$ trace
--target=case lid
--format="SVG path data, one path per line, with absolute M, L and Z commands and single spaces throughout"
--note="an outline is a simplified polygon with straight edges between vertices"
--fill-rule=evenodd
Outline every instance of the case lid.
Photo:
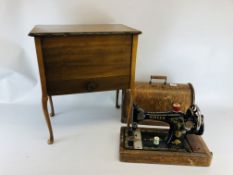
M 128 27 L 124 25 L 118 24 L 80 24 L 78 25 L 38 25 L 33 28 L 29 34 L 29 36 L 35 36 L 33 37 L 40 36 L 55 36 L 74 35 L 87 35 L 106 34 L 141 34 L 141 31 Z

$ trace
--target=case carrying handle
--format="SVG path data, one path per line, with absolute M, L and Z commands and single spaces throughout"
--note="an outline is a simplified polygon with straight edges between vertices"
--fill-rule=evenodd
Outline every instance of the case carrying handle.
M 167 76 L 157 75 L 151 75 L 150 78 L 149 84 L 152 84 L 152 80 L 156 80 L 154 79 L 159 80 L 164 80 L 164 84 L 167 84 Z

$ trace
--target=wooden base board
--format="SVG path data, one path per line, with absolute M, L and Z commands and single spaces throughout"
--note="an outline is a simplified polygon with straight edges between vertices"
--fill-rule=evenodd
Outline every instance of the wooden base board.
M 184 152 L 156 151 L 138 150 L 134 150 L 126 149 L 124 145 L 125 141 L 124 135 L 126 127 L 121 127 L 120 138 L 120 161 L 126 162 L 139 163 L 147 163 L 168 164 L 179 165 L 200 166 L 209 166 L 211 162 L 212 158 L 212 154 L 201 137 L 196 135 L 191 135 L 187 136 L 187 139 L 189 143 L 192 150 L 192 152 Z M 147 128 L 142 128 L 145 129 Z

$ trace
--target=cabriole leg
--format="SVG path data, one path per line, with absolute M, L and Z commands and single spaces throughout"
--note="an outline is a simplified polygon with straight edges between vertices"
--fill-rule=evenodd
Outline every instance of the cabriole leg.
M 42 96 L 42 104 L 44 115 L 47 125 L 49 131 L 49 135 L 48 144 L 53 144 L 54 140 L 52 128 L 50 119 L 48 111 L 47 103 L 48 99 L 48 96 Z

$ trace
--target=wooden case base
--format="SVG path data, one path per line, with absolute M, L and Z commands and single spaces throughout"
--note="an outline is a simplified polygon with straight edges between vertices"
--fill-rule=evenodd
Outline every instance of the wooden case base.
M 189 143 L 192 150 L 192 152 L 186 152 L 158 151 L 136 150 L 134 150 L 126 149 L 124 145 L 125 141 L 124 134 L 127 127 L 121 127 L 120 136 L 120 161 L 126 162 L 139 163 L 146 163 L 167 164 L 179 165 L 200 166 L 209 166 L 211 162 L 212 156 L 212 152 L 210 152 L 207 146 L 201 137 L 196 135 L 191 135 L 187 136 L 187 140 Z M 148 127 L 148 130 L 152 130 L 151 128 L 149 129 Z M 159 129 L 155 129 L 153 130 L 157 130 Z M 147 128 L 142 128 L 145 129 Z

